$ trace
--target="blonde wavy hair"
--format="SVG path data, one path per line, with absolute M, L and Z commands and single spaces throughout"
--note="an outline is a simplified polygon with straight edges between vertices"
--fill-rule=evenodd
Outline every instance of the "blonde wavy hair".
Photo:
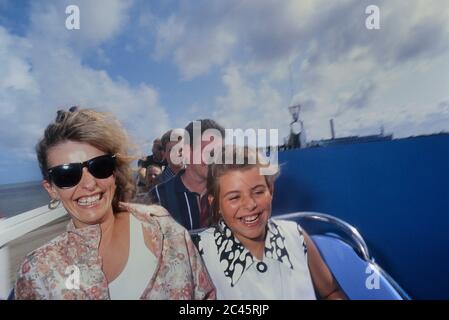
M 135 186 L 133 182 L 131 163 L 136 158 L 129 154 L 129 151 L 134 145 L 130 143 L 128 136 L 120 123 L 109 113 L 101 112 L 90 109 L 81 109 L 77 107 L 72 107 L 69 111 L 59 110 L 54 122 L 49 124 L 45 130 L 44 135 L 40 140 L 36 146 L 37 157 L 42 175 L 45 180 L 49 180 L 48 171 L 48 151 L 53 147 L 66 141 L 73 141 L 86 143 L 108 154 L 116 154 L 116 167 L 114 173 L 116 186 L 116 190 L 112 201 L 113 213 L 120 212 L 119 201 L 130 201 L 135 196 Z

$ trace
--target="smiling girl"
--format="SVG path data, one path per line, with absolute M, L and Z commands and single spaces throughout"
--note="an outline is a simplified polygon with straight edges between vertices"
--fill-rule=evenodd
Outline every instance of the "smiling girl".
M 216 226 L 200 233 L 198 245 L 202 256 L 217 290 L 217 298 L 222 299 L 317 299 L 344 299 L 345 297 L 310 238 L 297 223 L 289 221 L 270 220 L 271 214 L 275 175 L 262 175 L 260 169 L 268 166 L 261 161 L 261 156 L 253 149 L 246 147 L 231 147 L 233 164 L 213 164 L 209 166 L 207 185 L 208 198 L 212 211 L 212 219 Z M 229 147 L 221 153 L 229 156 Z

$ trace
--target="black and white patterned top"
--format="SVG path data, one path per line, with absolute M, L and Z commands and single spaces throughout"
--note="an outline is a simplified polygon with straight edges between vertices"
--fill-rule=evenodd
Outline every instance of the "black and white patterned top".
M 288 221 L 278 221 L 268 220 L 263 261 L 260 261 L 254 257 L 233 234 L 230 228 L 221 220 L 216 227 L 208 229 L 200 234 L 199 246 L 200 252 L 217 289 L 217 298 L 228 299 L 302 299 L 315 298 L 313 287 L 308 269 L 307 258 L 307 248 L 304 241 L 302 230 L 296 223 Z
M 241 242 L 237 238 L 233 236 L 232 232 L 222 219 L 215 228 L 214 237 L 221 265 L 225 266 L 224 274 L 229 280 L 232 287 L 240 278 L 245 271 L 253 264 L 255 260 L 249 250 L 245 248 Z M 289 255 L 284 243 L 285 238 L 281 233 L 279 229 L 275 223 L 272 222 L 267 224 L 267 239 L 264 252 L 267 258 L 275 259 L 282 263 L 284 263 L 293 269 L 293 266 L 290 260 Z

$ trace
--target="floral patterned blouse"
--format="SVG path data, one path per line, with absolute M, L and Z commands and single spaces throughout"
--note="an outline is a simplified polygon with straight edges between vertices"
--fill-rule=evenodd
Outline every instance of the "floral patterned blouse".
M 28 254 L 20 268 L 18 278 L 15 285 L 15 295 L 17 299 L 110 299 L 107 279 L 102 270 L 102 259 L 99 253 L 101 230 L 99 224 L 77 229 L 70 221 L 66 232 L 60 235 L 45 245 Z M 189 235 L 187 230 L 174 221 L 168 212 L 160 206 L 123 203 L 122 207 L 141 221 L 147 236 L 150 240 L 150 250 L 158 259 L 155 273 L 142 281 L 148 281 L 147 285 L 139 299 L 215 299 L 215 289 L 200 256 Z M 69 279 L 74 265 L 78 269 L 79 278 L 76 286 L 70 285 Z

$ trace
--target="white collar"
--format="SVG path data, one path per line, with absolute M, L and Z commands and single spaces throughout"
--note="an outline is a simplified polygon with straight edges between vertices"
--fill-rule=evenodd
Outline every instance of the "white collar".
M 214 235 L 215 242 L 220 261 L 220 264 L 223 268 L 223 272 L 228 279 L 231 286 L 234 286 L 239 280 L 243 274 L 253 263 L 257 261 L 252 255 L 250 251 L 234 236 L 231 230 L 222 219 L 221 219 L 215 228 Z M 267 229 L 265 242 L 264 257 L 278 261 L 293 269 L 288 252 L 285 245 L 285 238 L 277 224 L 270 219 L 267 224 Z

